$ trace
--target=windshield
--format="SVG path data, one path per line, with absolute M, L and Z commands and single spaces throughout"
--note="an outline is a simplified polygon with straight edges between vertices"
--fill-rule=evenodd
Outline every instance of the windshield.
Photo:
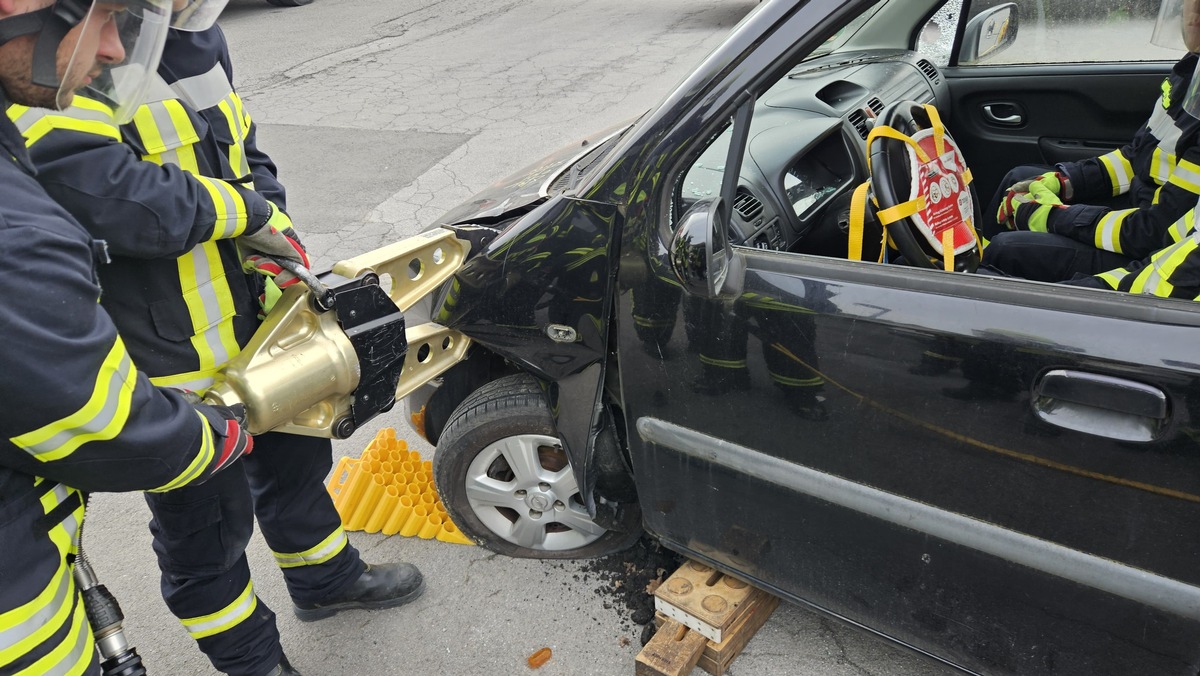
M 809 59 L 826 55 L 839 48 L 864 24 L 886 3 L 877 3 L 834 34 L 809 55 Z

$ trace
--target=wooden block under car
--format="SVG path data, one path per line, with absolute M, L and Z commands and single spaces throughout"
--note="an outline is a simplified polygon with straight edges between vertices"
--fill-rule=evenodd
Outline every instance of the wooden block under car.
M 724 628 L 730 626 L 746 609 L 746 604 L 755 589 L 747 583 L 726 575 L 707 565 L 696 561 L 688 561 L 672 574 L 654 591 L 655 609 L 717 643 L 722 641 Z
M 705 647 L 697 665 L 712 676 L 724 676 L 730 665 L 769 618 L 779 604 L 780 598 L 755 588 L 755 592 L 746 603 L 747 608 L 723 633 L 725 638 L 718 643 L 706 639 Z M 660 627 L 673 620 L 658 612 L 655 619 L 656 625 Z
M 673 620 L 667 619 L 636 657 L 635 676 L 685 676 L 691 673 L 708 644 L 708 639 Z

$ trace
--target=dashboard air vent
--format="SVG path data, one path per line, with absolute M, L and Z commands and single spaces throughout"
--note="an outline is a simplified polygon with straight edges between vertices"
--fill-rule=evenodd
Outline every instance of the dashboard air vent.
M 736 194 L 733 208 L 741 217 L 745 221 L 751 221 L 762 213 L 763 207 L 761 202 L 747 191 L 743 189 L 739 189 Z
M 884 108 L 884 104 L 879 98 L 875 97 L 871 97 L 867 102 L 867 106 L 877 115 L 882 112 Z
M 937 68 L 929 61 L 925 59 L 921 59 L 917 61 L 917 66 L 934 85 L 940 84 L 940 78 Z
M 847 119 L 851 124 L 856 129 L 863 140 L 867 140 L 869 133 L 869 128 L 867 121 L 866 114 L 861 110 L 856 109 L 850 113 Z

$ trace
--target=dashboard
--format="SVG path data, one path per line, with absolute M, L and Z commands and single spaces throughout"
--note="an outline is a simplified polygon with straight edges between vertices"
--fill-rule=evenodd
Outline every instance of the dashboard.
M 880 112 L 894 102 L 910 100 L 937 105 L 944 120 L 949 118 L 949 90 L 940 72 L 929 60 L 912 51 L 883 50 L 841 53 L 807 61 L 796 66 L 758 99 L 752 119 L 745 158 L 742 163 L 729 233 L 734 245 L 844 257 L 850 197 L 855 187 L 867 179 L 865 155 L 866 138 Z M 732 130 L 728 128 L 710 144 L 684 176 L 679 195 L 683 206 L 720 193 Z

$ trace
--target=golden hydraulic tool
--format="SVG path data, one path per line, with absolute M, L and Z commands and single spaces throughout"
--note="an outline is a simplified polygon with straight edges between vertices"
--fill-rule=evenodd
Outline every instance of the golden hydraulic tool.
M 470 340 L 463 335 L 432 322 L 407 325 L 405 313 L 460 270 L 471 246 L 448 229 L 435 229 L 333 265 L 331 271 L 316 276 L 304 269 L 295 270 L 305 283 L 289 286 L 245 348 L 223 369 L 217 383 L 204 395 L 207 402 L 223 405 L 244 404 L 247 410 L 246 428 L 253 434 L 275 431 L 319 437 L 346 438 L 367 421 L 465 357 Z

